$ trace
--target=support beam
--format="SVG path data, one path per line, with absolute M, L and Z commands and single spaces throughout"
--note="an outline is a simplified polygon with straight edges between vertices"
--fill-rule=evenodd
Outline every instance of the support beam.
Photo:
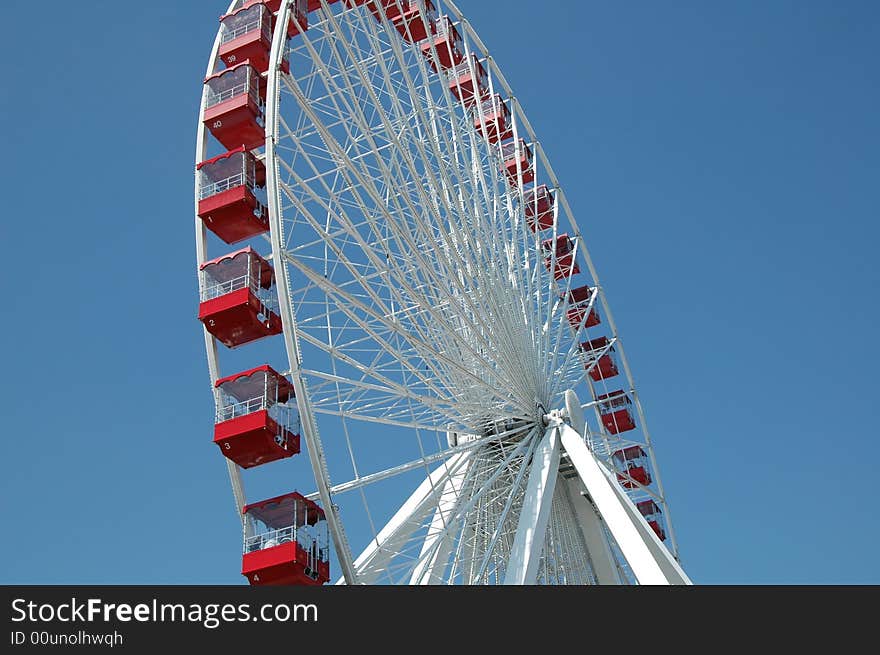
M 649 546 L 649 537 L 639 528 L 638 518 L 644 521 L 626 494 L 616 490 L 617 484 L 585 444 L 580 434 L 568 425 L 561 425 L 561 441 L 602 518 L 610 531 L 640 585 L 690 584 L 690 581 L 665 548 L 661 554 Z M 633 511 L 640 516 L 635 517 Z
M 535 584 L 538 566 L 544 545 L 545 535 L 559 467 L 560 451 L 560 438 L 558 426 L 549 426 L 532 459 L 529 476 L 517 529 L 510 555 L 504 581 L 504 585 L 526 585 Z
M 692 584 L 680 565 L 647 522 L 643 515 L 638 510 L 626 494 L 620 485 L 615 482 L 611 485 L 626 510 L 655 559 L 663 570 L 668 579 L 672 580 L 679 579 L 684 581 L 676 584 Z M 615 474 L 603 466 L 604 473 L 609 480 L 616 480 Z
M 380 573 L 385 571 L 389 562 L 406 543 L 415 529 L 419 527 L 430 511 L 437 506 L 437 499 L 449 477 L 462 468 L 466 469 L 471 457 L 471 452 L 457 454 L 431 472 L 428 476 L 411 495 L 354 562 L 354 567 L 358 574 L 358 581 L 362 584 L 374 584 Z
M 568 495 L 590 557 L 597 583 L 601 585 L 620 585 L 621 581 L 600 517 L 590 500 L 584 496 L 585 491 L 581 480 L 576 477 L 565 481 L 565 489 Z
M 443 577 L 454 542 L 454 532 L 446 529 L 447 525 L 453 518 L 453 511 L 460 499 L 462 485 L 467 471 L 467 467 L 461 467 L 457 472 L 449 476 L 443 487 L 435 513 L 421 549 L 419 562 L 413 571 L 410 581 L 410 585 L 435 585 L 443 583 Z M 426 553 L 435 547 L 439 538 L 440 542 L 432 556 L 425 557 Z

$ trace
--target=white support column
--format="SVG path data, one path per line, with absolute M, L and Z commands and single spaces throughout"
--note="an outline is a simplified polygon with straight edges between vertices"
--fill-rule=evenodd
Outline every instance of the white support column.
M 510 555 L 504 581 L 504 585 L 522 585 L 535 584 L 539 560 L 543 551 L 546 529 L 558 474 L 560 453 L 560 438 L 558 426 L 549 426 L 534 454 L 517 529 Z
M 669 580 L 683 580 L 674 584 L 692 584 L 680 565 L 647 522 L 643 515 L 638 510 L 617 482 L 613 472 L 602 466 L 605 475 L 612 483 L 612 487 L 617 495 L 650 551 Z
M 451 475 L 445 484 L 427 534 L 420 553 L 420 561 L 413 571 L 410 582 L 411 585 L 434 585 L 443 583 L 443 575 L 448 562 L 454 540 L 454 531 L 446 530 L 447 524 L 453 517 L 452 513 L 460 498 L 461 488 L 467 471 L 467 467 L 461 467 L 457 472 Z M 431 557 L 423 559 L 426 553 L 435 547 L 437 540 L 443 538 Z
M 576 477 L 565 481 L 565 488 L 568 495 L 586 545 L 596 578 L 596 582 L 601 585 L 619 585 L 621 582 L 611 550 L 606 538 L 601 519 L 589 499 L 583 496 L 584 487 L 580 479 Z
M 633 513 L 639 514 L 626 494 L 616 490 L 617 484 L 585 444 L 581 436 L 570 426 L 564 424 L 561 428 L 561 442 L 601 515 L 640 585 L 692 584 L 665 548 L 661 554 L 649 546 L 650 541 L 639 527 L 638 518 Z M 632 512 L 627 508 L 632 505 Z
M 354 567 L 358 574 L 358 581 L 363 584 L 373 584 L 391 559 L 406 542 L 414 531 L 437 504 L 437 499 L 443 489 L 448 478 L 462 468 L 466 470 L 465 464 L 469 462 L 471 453 L 459 453 L 435 469 L 410 496 L 354 562 Z

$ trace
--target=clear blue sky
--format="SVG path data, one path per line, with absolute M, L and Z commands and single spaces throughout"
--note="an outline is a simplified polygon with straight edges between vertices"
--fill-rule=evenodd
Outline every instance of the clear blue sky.
M 460 0 L 460 6 L 507 75 L 565 188 L 607 291 L 643 398 L 687 571 L 698 583 L 880 583 L 876 483 L 880 452 L 878 427 L 878 260 L 880 168 L 880 4 L 868 1 L 625 2 Z M 197 309 L 192 220 L 192 168 L 200 84 L 223 0 L 73 3 L 5 2 L 2 50 L 7 82 L 1 95 L 4 274 L 2 278 L 2 439 L 0 583 L 240 583 L 240 534 L 221 456 L 211 442 L 212 407 Z

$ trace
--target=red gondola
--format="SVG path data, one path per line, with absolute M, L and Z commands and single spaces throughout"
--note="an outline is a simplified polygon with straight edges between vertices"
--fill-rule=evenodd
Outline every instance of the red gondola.
M 629 409 L 632 403 L 628 395 L 624 394 L 622 390 L 616 390 L 596 397 L 599 402 L 600 414 L 602 422 L 605 427 L 610 433 L 615 434 L 631 430 L 635 428 L 635 423 L 632 414 Z
M 509 139 L 513 136 L 511 115 L 509 109 L 497 93 L 491 97 L 482 99 L 480 106 L 474 105 L 474 127 L 479 133 L 484 135 L 492 144 Z
M 501 151 L 503 164 L 501 169 L 506 173 L 508 181 L 511 186 L 515 186 L 519 183 L 521 174 L 521 180 L 523 184 L 527 184 L 533 181 L 535 176 L 532 158 L 532 152 L 523 139 L 517 141 L 513 141 L 502 144 Z
M 307 7 L 308 12 L 312 12 L 315 11 L 321 7 L 321 0 L 308 0 Z M 339 0 L 326 0 L 327 5 L 333 4 Z
M 662 513 L 660 509 L 652 499 L 648 499 L 637 503 L 636 506 L 639 511 L 645 518 L 650 526 L 661 541 L 666 540 L 666 533 L 660 524 L 660 520 Z
M 364 2 L 360 2 L 356 4 L 365 4 L 377 21 L 381 21 L 383 12 L 404 40 L 415 43 L 419 42 L 427 38 L 429 30 L 433 30 L 437 14 L 436 10 L 431 0 L 368 0 Z
M 268 211 L 262 200 L 260 191 L 266 184 L 266 170 L 264 164 L 253 156 L 243 145 L 236 149 L 200 163 L 197 167 L 199 186 L 198 216 L 205 222 L 206 227 L 227 243 L 233 243 L 269 231 Z
M 572 239 L 567 234 L 557 235 L 556 239 L 548 239 L 542 242 L 541 246 L 544 257 L 545 267 L 554 273 L 554 279 L 559 280 L 580 273 L 579 265 L 574 258 L 574 244 Z M 555 258 L 555 268 L 553 268 L 554 264 L 554 256 Z
M 567 312 L 567 319 L 574 329 L 578 329 L 581 325 L 584 321 L 584 329 L 598 325 L 601 321 L 595 307 L 590 307 L 590 300 L 593 294 L 593 288 L 585 285 L 570 290 L 568 296 L 568 301 L 572 306 Z M 589 308 L 589 316 L 586 315 Z
M 613 346 L 609 346 L 609 341 L 607 337 L 603 336 L 598 338 L 581 343 L 581 349 L 584 353 L 585 361 L 585 367 L 590 369 L 589 374 L 592 379 L 598 382 L 618 375 L 619 371 L 612 355 L 614 351 Z
M 617 478 L 623 487 L 630 489 L 636 488 L 638 485 L 647 486 L 651 484 L 652 480 L 648 467 L 647 457 L 643 449 L 639 446 L 631 446 L 614 452 L 612 457 L 618 471 Z
M 294 396 L 294 390 L 290 381 L 266 365 L 220 379 L 215 383 L 217 408 L 214 432 L 214 441 L 225 456 L 245 469 L 295 455 L 300 452 L 299 418 L 294 405 L 289 407 L 288 403 Z
M 268 69 L 272 38 L 273 16 L 264 3 L 258 3 L 253 5 L 240 8 L 233 12 L 221 17 L 219 56 L 226 66 L 230 67 L 247 60 L 260 74 Z
M 543 184 L 538 186 L 534 186 L 524 192 L 524 198 L 525 201 L 524 208 L 526 218 L 532 232 L 541 231 L 547 229 L 552 228 L 554 223 L 554 204 L 555 200 L 553 195 L 548 189 L 546 185 Z
M 252 585 L 321 585 L 329 581 L 329 540 L 325 513 L 317 504 L 298 493 L 294 492 L 247 505 L 242 509 L 245 520 L 245 533 L 242 563 L 242 573 Z
M 282 334 L 282 324 L 277 309 L 277 297 L 274 292 L 274 271 L 269 263 L 248 247 L 202 264 L 200 268 L 200 302 L 198 318 L 212 335 L 227 347 L 233 348 L 268 336 Z
M 289 36 L 292 36 L 308 29 L 308 12 L 319 7 L 320 3 L 315 0 L 295 0 L 292 9 L 287 31 Z M 282 0 L 248 0 L 244 3 L 243 8 L 248 8 L 258 4 L 265 5 L 270 12 L 274 14 L 280 11 Z M 329 0 L 328 4 L 331 4 L 337 0 Z
M 448 80 L 448 86 L 452 94 L 466 106 L 471 106 L 477 98 L 485 97 L 488 86 L 488 77 L 483 65 L 472 53 L 468 59 L 455 67 L 450 73 Z
M 204 123 L 214 137 L 230 151 L 243 143 L 248 150 L 258 147 L 265 142 L 264 117 L 265 91 L 258 72 L 247 60 L 208 77 L 205 81 L 205 104 Z
M 431 67 L 436 71 L 438 62 L 442 69 L 447 70 L 461 63 L 464 57 L 464 48 L 462 39 L 458 31 L 452 23 L 448 16 L 443 16 L 432 23 L 432 38 L 428 39 L 420 46 L 422 54 L 426 56 Z M 436 49 L 436 62 L 431 48 Z

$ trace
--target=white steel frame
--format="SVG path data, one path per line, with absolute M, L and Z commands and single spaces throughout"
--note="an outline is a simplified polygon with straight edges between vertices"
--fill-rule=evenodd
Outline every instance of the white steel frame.
M 340 1 L 311 13 L 309 29 L 287 41 L 291 1 L 282 3 L 273 37 L 265 105 L 267 189 L 271 244 L 285 348 L 316 492 L 310 494 L 325 510 L 343 583 L 478 584 L 690 583 L 677 561 L 677 546 L 642 406 L 604 293 L 564 193 L 527 118 L 492 57 L 453 2 L 436 2 L 461 32 L 465 63 L 475 55 L 487 74 L 489 92 L 509 101 L 514 143 L 522 139 L 531 151 L 536 184 L 545 183 L 555 196 L 553 229 L 532 234 L 525 219 L 523 173 L 518 162 L 515 188 L 499 169 L 501 142 L 491 145 L 460 102 L 446 90 L 447 81 L 385 18 L 377 22 L 365 7 L 350 7 Z M 340 507 L 347 492 L 356 491 L 370 524 L 374 526 L 368 491 L 421 467 L 427 477 L 380 530 L 375 528 L 360 557 L 352 555 Z M 578 345 L 589 338 L 585 323 L 594 304 L 601 308 L 602 332 L 613 346 L 623 374 L 608 384 L 592 382 Z M 619 386 L 631 397 L 639 430 L 615 436 L 602 429 L 595 400 L 586 403 L 596 427 L 585 420 L 577 396 L 593 398 Z M 654 485 L 626 490 L 619 485 L 610 453 L 630 445 L 640 445 L 650 458 Z M 545 263 L 540 242 L 568 233 L 575 257 L 585 268 L 579 279 L 554 279 L 556 254 Z M 402 437 L 394 448 L 373 449 L 388 459 L 367 474 L 359 461 L 365 427 Z M 563 297 L 582 283 L 593 289 L 579 327 L 569 326 Z M 632 502 L 652 497 L 665 516 L 668 544 L 662 544 Z M 220 377 L 217 343 L 204 331 L 211 385 Z M 240 469 L 226 461 L 239 514 L 246 498 Z M 196 216 L 197 263 L 208 260 L 208 238 L 203 222 Z M 197 140 L 196 162 L 208 158 L 208 136 L 200 121 Z M 206 75 L 219 70 L 217 34 Z M 454 444 L 440 439 L 451 432 L 460 436 Z M 282 58 L 289 59 L 290 74 L 281 71 Z M 320 435 L 319 423 L 330 431 L 329 441 Z

